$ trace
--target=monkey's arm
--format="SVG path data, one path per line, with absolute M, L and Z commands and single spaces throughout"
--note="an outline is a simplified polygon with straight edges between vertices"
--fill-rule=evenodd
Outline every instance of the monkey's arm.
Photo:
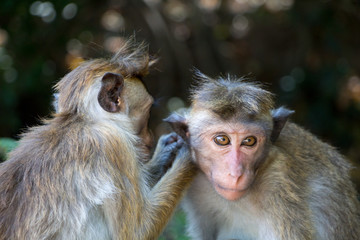
M 161 227 L 166 225 L 167 221 L 171 218 L 173 210 L 180 200 L 184 191 L 191 183 L 197 172 L 197 168 L 191 159 L 189 149 L 187 145 L 183 145 L 177 154 L 172 166 L 152 189 L 146 202 L 144 207 L 145 215 L 144 219 L 152 218 L 152 221 L 147 221 L 143 222 L 141 230 L 143 235 L 148 237 L 144 239 L 153 239 L 164 229 Z

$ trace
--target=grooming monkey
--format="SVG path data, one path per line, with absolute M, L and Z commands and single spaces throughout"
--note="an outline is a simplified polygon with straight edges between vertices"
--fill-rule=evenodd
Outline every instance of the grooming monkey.
M 357 195 L 349 176 L 350 164 L 333 148 L 299 126 L 286 120 L 294 112 L 282 107 L 274 110 L 273 95 L 257 84 L 240 79 L 222 78 L 214 80 L 198 72 L 199 86 L 193 90 L 191 108 L 187 111 L 170 115 L 167 120 L 179 134 L 190 143 L 192 156 L 200 170 L 184 197 L 183 207 L 187 215 L 188 232 L 192 239 L 210 240 L 215 239 L 267 240 L 340 240 L 360 239 L 360 215 Z
M 184 190 L 195 174 L 195 166 L 189 159 L 189 152 L 176 135 L 171 134 L 161 138 L 153 158 L 148 161 L 148 149 L 153 143 L 147 127 L 150 108 L 153 102 L 141 80 L 147 73 L 151 62 L 145 45 L 136 45 L 129 42 L 110 60 L 98 59 L 85 62 L 65 76 L 56 86 L 58 92 L 57 111 L 51 119 L 45 120 L 43 125 L 32 128 L 22 136 L 19 145 L 10 155 L 9 159 L 0 165 L 0 240 L 19 239 L 102 239 L 156 239 L 169 219 Z M 152 172 L 173 160 L 172 166 L 157 183 L 152 182 Z

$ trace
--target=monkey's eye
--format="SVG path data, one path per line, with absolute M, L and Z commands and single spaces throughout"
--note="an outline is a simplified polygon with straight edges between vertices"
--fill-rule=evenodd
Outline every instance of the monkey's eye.
M 243 140 L 241 145 L 248 146 L 253 146 L 257 143 L 257 139 L 253 136 L 248 136 L 250 137 L 247 137 Z
M 228 136 L 224 135 L 219 135 L 214 138 L 214 142 L 218 145 L 223 146 L 230 144 L 230 140 Z

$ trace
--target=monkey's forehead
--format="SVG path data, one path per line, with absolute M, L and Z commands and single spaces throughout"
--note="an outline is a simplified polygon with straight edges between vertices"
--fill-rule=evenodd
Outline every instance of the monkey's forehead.
M 206 126 L 224 124 L 236 124 L 241 123 L 246 124 L 250 124 L 267 125 L 272 122 L 271 116 L 270 112 L 266 114 L 258 115 L 250 114 L 246 112 L 233 112 L 230 116 L 226 116 L 226 118 L 218 113 L 210 109 L 202 107 L 196 106 L 191 109 L 187 120 L 189 125 L 189 126 L 194 125 L 202 125 Z
M 250 121 L 267 120 L 265 121 L 271 120 L 271 109 L 263 109 L 245 108 L 241 106 L 236 106 L 229 104 L 224 103 L 224 106 L 214 106 L 209 103 L 205 104 L 201 102 L 200 103 L 195 101 L 192 106 L 190 113 L 190 117 L 195 119 L 200 118 L 204 119 L 208 118 L 214 121 L 221 121 L 219 122 L 228 121 L 236 121 L 234 122 L 243 121 Z
M 195 130 L 195 132 L 199 132 L 203 135 L 212 135 L 216 133 L 221 133 L 219 132 L 230 134 L 246 134 L 251 133 L 254 135 L 261 136 L 265 136 L 266 130 L 266 129 L 265 125 L 259 123 L 251 122 L 224 122 L 222 123 L 213 123 L 209 125 L 206 125 L 206 127 L 202 127 L 202 129 L 196 128 L 193 129 L 190 126 L 190 132 L 193 133 L 192 129 L 193 130 Z

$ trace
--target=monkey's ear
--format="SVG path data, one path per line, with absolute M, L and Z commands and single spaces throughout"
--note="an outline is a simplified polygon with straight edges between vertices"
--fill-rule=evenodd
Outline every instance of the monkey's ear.
M 117 74 L 108 72 L 107 71 L 102 78 L 102 83 L 101 88 L 98 95 L 98 101 L 100 105 L 105 111 L 113 113 L 115 112 L 119 112 L 121 109 L 121 100 L 120 95 L 124 85 L 124 78 L 119 74 Z
M 187 125 L 185 117 L 182 116 L 177 113 L 172 113 L 170 116 L 163 120 L 164 121 L 169 123 L 174 131 L 179 135 L 186 141 L 184 142 L 188 142 L 188 125 Z
M 289 116 L 295 112 L 292 110 L 287 109 L 283 107 L 281 107 L 273 110 L 272 110 L 271 114 L 273 119 L 273 128 L 270 139 L 271 139 L 272 142 L 275 142 L 280 134 L 280 133 L 284 126 Z

